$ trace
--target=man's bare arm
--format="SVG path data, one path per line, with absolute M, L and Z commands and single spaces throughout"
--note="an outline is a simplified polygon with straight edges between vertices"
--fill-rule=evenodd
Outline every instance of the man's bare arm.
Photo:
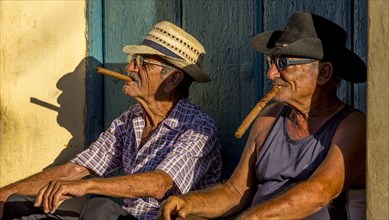
M 88 193 L 99 194 L 117 197 L 137 198 L 138 197 L 151 197 L 159 199 L 162 199 L 166 192 L 173 187 L 173 179 L 167 174 L 164 171 L 158 170 L 152 172 L 140 173 L 129 175 L 117 177 L 109 178 L 105 178 L 91 179 L 87 180 L 88 188 Z
M 141 173 L 109 178 L 93 178 L 75 181 L 52 181 L 46 186 L 41 189 L 36 199 L 35 206 L 43 206 L 45 213 L 54 212 L 58 207 L 59 201 L 74 197 L 82 196 L 86 194 L 95 194 L 118 197 L 136 198 L 141 197 L 153 197 L 159 199 L 163 198 L 166 192 L 173 187 L 173 179 L 167 174 L 159 169 L 153 172 Z
M 33 196 L 38 194 L 39 190 L 53 180 L 77 180 L 90 174 L 87 169 L 76 164 L 69 162 L 68 163 L 51 168 L 38 173 L 31 176 L 27 178 L 11 184 L 0 188 L 0 201 L 5 202 L 8 197 L 13 194 L 16 193 L 24 195 L 29 195 Z
M 239 219 L 248 219 L 254 217 L 264 219 L 301 219 L 319 210 L 340 194 L 345 189 L 353 185 L 364 185 L 365 161 L 365 117 L 360 113 L 351 113 L 339 126 L 333 138 L 330 150 L 326 158 L 314 173 L 310 179 L 297 185 L 278 197 L 265 203 L 250 209 L 241 215 Z

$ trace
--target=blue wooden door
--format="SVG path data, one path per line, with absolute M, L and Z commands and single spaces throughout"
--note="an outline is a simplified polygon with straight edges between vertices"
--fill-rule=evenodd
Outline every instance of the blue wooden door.
M 291 13 L 297 10 L 310 11 L 329 18 L 346 28 L 351 37 L 348 45 L 366 59 L 366 34 L 366 1 L 360 0 L 319 1 L 303 0 L 147 0 L 89 0 L 88 5 L 89 29 L 89 58 L 94 62 L 89 62 L 88 81 L 87 123 L 89 124 L 87 133 L 89 142 L 95 139 L 100 131 L 106 128 L 113 119 L 135 102 L 134 99 L 124 96 L 121 91 L 124 82 L 108 77 L 95 76 L 94 67 L 99 64 L 107 68 L 123 72 L 127 57 L 122 51 L 122 47 L 127 44 L 139 44 L 155 23 L 162 20 L 168 20 L 180 26 L 189 32 L 202 42 L 207 52 L 203 66 L 209 72 L 212 82 L 205 84 L 196 84 L 192 86 L 190 98 L 193 102 L 198 104 L 218 121 L 219 135 L 222 146 L 224 169 L 224 177 L 229 176 L 238 162 L 242 150 L 248 133 L 240 140 L 234 139 L 234 132 L 243 119 L 260 98 L 269 90 L 271 85 L 266 76 L 261 56 L 249 47 L 249 41 L 252 36 L 264 30 L 282 29 Z M 343 83 L 339 93 L 344 100 L 364 110 L 365 106 L 365 85 L 355 85 L 348 83 Z

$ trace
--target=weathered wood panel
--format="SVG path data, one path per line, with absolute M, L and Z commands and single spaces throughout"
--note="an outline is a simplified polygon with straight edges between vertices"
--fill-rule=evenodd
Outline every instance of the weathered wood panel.
M 354 7 L 353 20 L 352 24 L 353 26 L 352 39 L 354 52 L 356 52 L 362 59 L 367 64 L 368 51 L 367 46 L 368 48 L 368 23 L 367 8 L 368 1 L 364 0 L 355 0 L 353 7 Z M 354 103 L 353 104 L 354 107 L 361 110 L 361 111 L 366 112 L 367 83 L 363 83 L 361 84 L 354 84 L 353 93 L 354 91 L 353 99 Z
M 88 1 L 87 8 L 88 27 L 87 29 L 88 41 L 88 56 L 86 59 L 86 66 L 87 70 L 86 77 L 86 116 L 85 123 L 86 131 L 85 146 L 89 146 L 94 141 L 95 141 L 103 129 L 103 83 L 103 78 L 101 75 L 97 74 L 95 70 L 97 66 L 101 66 L 103 59 L 103 18 L 102 14 L 103 10 L 103 5 L 102 0 L 96 0 L 92 1 Z
M 207 0 L 184 0 L 182 4 L 183 12 L 183 27 L 195 35 L 204 45 L 207 52 L 203 65 L 209 72 L 213 82 L 206 84 L 195 84 L 192 89 L 191 99 L 200 105 L 217 120 L 219 129 L 219 135 L 222 146 L 222 150 L 224 165 L 224 176 L 229 176 L 240 159 L 240 155 L 245 143 L 245 138 L 238 140 L 234 137 L 234 133 L 245 116 L 255 104 L 262 93 L 262 83 L 260 79 L 259 65 L 257 64 L 258 56 L 253 49 L 250 48 L 249 43 L 250 38 L 258 32 L 258 28 L 261 23 L 258 14 L 256 1 L 252 0 L 247 1 L 231 0 L 215 0 L 211 1 Z

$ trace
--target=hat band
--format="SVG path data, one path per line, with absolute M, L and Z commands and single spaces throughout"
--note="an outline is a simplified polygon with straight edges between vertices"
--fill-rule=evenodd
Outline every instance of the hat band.
M 182 59 L 181 57 L 167 48 L 155 42 L 150 40 L 144 39 L 141 45 L 145 45 L 154 49 L 168 56 L 170 56 L 175 58 Z
M 277 47 L 285 47 L 289 45 L 288 43 L 280 42 L 276 42 L 275 45 Z

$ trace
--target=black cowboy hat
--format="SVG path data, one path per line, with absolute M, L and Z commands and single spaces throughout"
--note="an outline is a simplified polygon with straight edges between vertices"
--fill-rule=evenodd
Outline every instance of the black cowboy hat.
M 367 67 L 360 57 L 346 47 L 347 34 L 343 28 L 331 21 L 323 17 L 311 13 L 299 12 L 294 12 L 290 18 L 287 25 L 283 31 L 265 32 L 257 35 L 251 39 L 251 46 L 258 51 L 267 54 L 311 58 L 319 60 L 332 62 L 339 75 L 346 81 L 357 83 L 366 82 Z

